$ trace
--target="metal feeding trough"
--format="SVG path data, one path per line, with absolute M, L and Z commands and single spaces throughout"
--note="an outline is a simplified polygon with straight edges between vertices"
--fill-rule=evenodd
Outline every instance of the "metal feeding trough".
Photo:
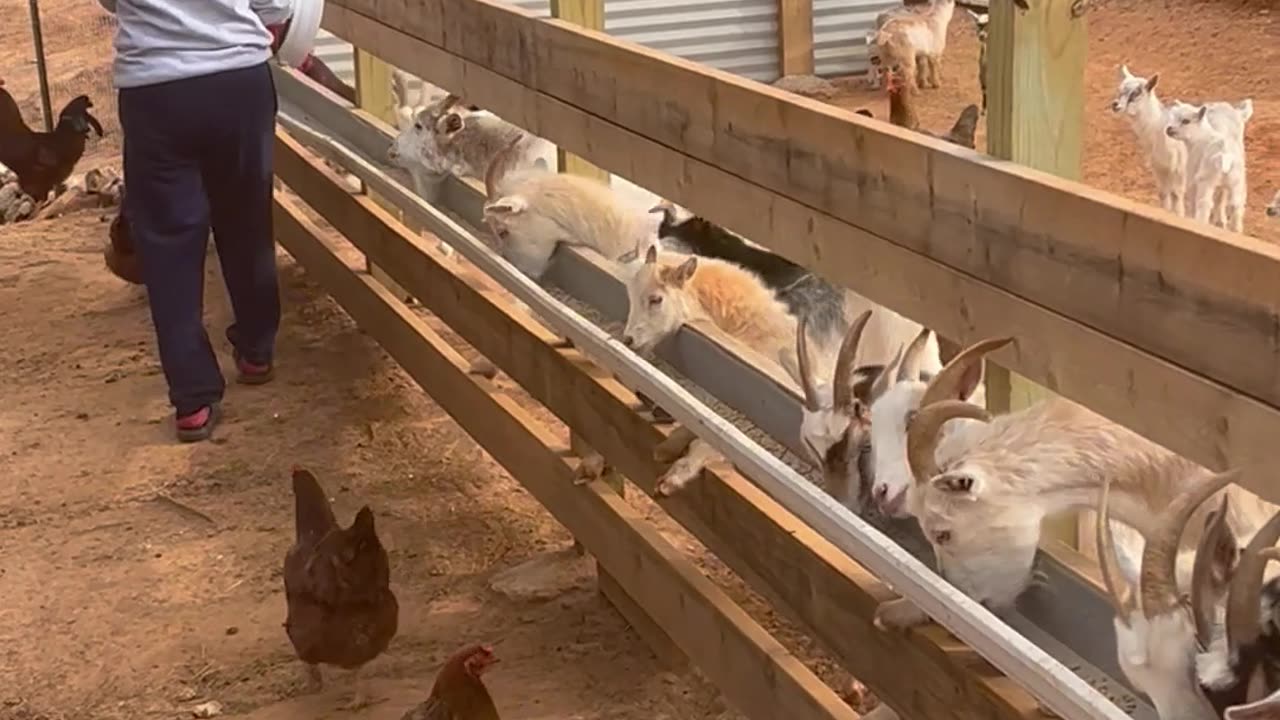
M 276 56 L 282 63 L 294 67 L 301 65 L 314 49 L 316 37 L 319 31 L 324 9 L 324 0 L 295 0 L 294 14 L 281 30 L 284 36 L 279 45 Z

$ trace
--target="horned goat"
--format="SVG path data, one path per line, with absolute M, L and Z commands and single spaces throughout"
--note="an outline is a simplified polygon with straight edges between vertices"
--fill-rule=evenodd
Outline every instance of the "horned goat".
M 1109 569 L 1116 550 L 1109 532 L 1109 483 L 1105 483 L 1099 501 L 1097 541 L 1104 585 L 1113 607 L 1119 665 L 1132 684 L 1150 698 L 1161 720 L 1216 720 L 1220 718 L 1280 718 L 1280 617 L 1276 613 L 1280 599 L 1280 579 L 1265 580 L 1267 562 L 1280 556 L 1274 545 L 1280 537 L 1280 513 L 1276 513 L 1255 533 L 1241 554 L 1237 537 L 1229 527 L 1230 495 L 1224 492 L 1239 475 L 1238 471 L 1204 477 L 1178 495 L 1156 517 L 1152 534 L 1144 549 L 1136 594 L 1116 580 Z M 1178 578 L 1178 551 L 1186 528 L 1199 508 L 1217 493 L 1222 495 L 1205 517 L 1188 584 Z M 1190 595 L 1189 607 L 1181 598 Z
M 611 261 L 651 241 L 653 223 L 650 215 L 640 208 L 630 206 L 607 185 L 595 179 L 572 174 L 549 172 L 539 167 L 512 168 L 526 139 L 515 135 L 506 147 L 495 154 L 485 175 L 487 201 L 483 208 L 484 221 L 499 242 L 501 254 L 522 272 L 535 279 L 541 278 L 558 246 L 562 244 L 590 247 Z
M 982 340 L 959 353 L 927 385 L 915 411 L 906 418 L 906 455 L 914 480 L 906 499 L 935 552 L 940 572 L 963 592 L 994 609 L 1007 609 L 1030 582 L 1043 518 L 1065 512 L 1097 508 L 1103 477 L 1113 478 L 1116 518 L 1144 537 L 1152 537 L 1157 527 L 1152 520 L 1190 479 L 1204 477 L 1205 469 L 1076 404 L 1055 396 L 1022 410 L 992 418 L 985 410 L 962 400 L 980 378 L 984 355 L 1012 343 L 1012 338 Z M 1241 536 L 1249 535 L 1277 508 L 1234 486 L 1226 490 L 1233 498 L 1230 526 Z M 885 626 L 913 625 L 928 619 L 906 600 L 898 600 L 879 607 L 878 622 Z
M 875 43 L 882 66 L 891 67 L 897 63 L 909 74 L 913 74 L 919 87 L 940 88 L 941 60 L 946 47 L 947 29 L 953 16 L 956 5 L 956 0 L 930 0 L 928 6 L 916 12 L 904 13 L 888 18 L 875 34 Z
M 1167 108 L 1154 92 L 1160 77 L 1157 73 L 1148 78 L 1133 75 L 1126 65 L 1121 65 L 1119 86 L 1111 105 L 1113 113 L 1124 113 L 1135 135 L 1139 147 L 1154 176 L 1161 207 L 1178 215 L 1186 215 L 1187 149 L 1183 143 L 1165 133 Z

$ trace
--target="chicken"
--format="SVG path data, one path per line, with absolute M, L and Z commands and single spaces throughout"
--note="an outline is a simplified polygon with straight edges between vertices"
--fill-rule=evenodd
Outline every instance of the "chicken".
M 341 529 L 316 478 L 307 470 L 295 467 L 292 474 L 296 519 L 296 541 L 285 556 L 283 572 L 288 613 L 284 626 L 297 654 L 307 666 L 310 689 L 318 690 L 322 684 L 320 663 L 356 671 L 356 691 L 350 709 L 369 704 L 360 670 L 387 648 L 398 628 L 398 603 L 389 586 L 390 572 L 388 554 L 377 537 L 373 514 L 367 505 L 359 510 L 350 528 Z
M 480 676 L 490 667 L 499 661 L 490 647 L 482 645 L 471 645 L 460 650 L 452 656 L 438 673 L 430 695 L 427 700 L 412 709 L 402 716 L 401 720 L 499 720 L 499 713 Z
M 965 147 L 975 149 L 975 136 L 980 112 L 977 104 L 970 104 L 963 109 L 950 131 L 945 134 L 939 134 L 920 128 L 918 115 L 915 106 L 916 88 L 908 73 L 904 73 L 896 63 L 886 74 L 886 86 L 888 91 L 890 108 L 890 123 Z
M 0 162 L 18 175 L 20 189 L 41 204 L 51 191 L 68 178 L 84 152 L 86 138 L 91 128 L 101 137 L 104 131 L 97 119 L 87 111 L 94 106 L 87 96 L 81 95 L 74 98 L 62 109 L 53 132 L 35 132 L 29 129 L 23 120 L 15 99 L 0 86 Z

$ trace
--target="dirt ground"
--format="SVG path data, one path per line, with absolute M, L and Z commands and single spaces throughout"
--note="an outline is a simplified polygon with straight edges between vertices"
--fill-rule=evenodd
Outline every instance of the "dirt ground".
M 500 707 L 509 718 L 737 718 L 713 688 L 695 673 L 670 674 L 594 590 L 586 568 L 547 601 L 505 596 L 489 587 L 495 574 L 569 545 L 569 538 L 550 516 L 477 446 L 285 255 L 280 255 L 285 314 L 278 356 L 281 377 L 265 388 L 230 387 L 217 443 L 176 445 L 143 292 L 106 274 L 100 259 L 106 224 L 92 211 L 62 219 L 0 227 L 0 393 L 0 720 L 184 717 L 201 701 L 217 700 L 228 716 L 273 720 L 350 717 L 393 718 L 427 694 L 435 668 L 453 649 L 469 641 L 493 641 L 503 662 L 488 679 Z M 1086 181 L 1149 203 L 1152 188 L 1124 122 L 1107 110 L 1119 61 L 1144 74 L 1160 70 L 1165 97 L 1254 98 L 1256 112 L 1248 130 L 1251 193 L 1249 230 L 1266 224 L 1259 211 L 1280 181 L 1280 88 L 1274 75 L 1249 70 L 1280 63 L 1279 30 L 1265 2 L 1112 0 L 1092 16 Z M 283 630 L 284 604 L 279 566 L 293 533 L 288 474 L 293 463 L 315 469 L 345 523 L 363 502 L 372 505 L 392 559 L 393 583 L 402 607 L 399 633 L 387 654 L 371 665 L 375 695 L 386 700 L 357 716 L 337 710 L 352 690 L 349 676 L 337 672 L 325 693 L 308 696 Z M 80 169 L 118 162 L 120 134 L 109 84 L 110 35 L 93 0 L 43 0 L 55 108 L 77 93 L 89 91 L 108 136 L 92 145 Z M 926 124 L 941 129 L 978 94 L 972 24 L 959 12 L 944 70 L 948 84 L 923 111 Z M 826 680 L 839 687 L 846 679 L 810 642 L 794 633 L 692 542 L 663 522 L 668 535 Z M 39 108 L 26 14 L 0 14 L 0 74 L 34 125 Z M 225 358 L 221 332 L 230 318 L 215 263 L 210 262 L 208 300 L 211 336 Z M 882 98 L 853 90 L 841 101 L 885 112 Z M 632 500 L 657 519 L 650 502 Z

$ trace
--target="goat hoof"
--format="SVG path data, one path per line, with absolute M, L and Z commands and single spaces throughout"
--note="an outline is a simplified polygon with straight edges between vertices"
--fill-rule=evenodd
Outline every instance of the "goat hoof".
M 599 454 L 592 454 L 582 459 L 576 470 L 574 484 L 581 486 L 602 478 L 607 473 L 608 467 L 606 462 L 603 456 Z
M 654 447 L 653 454 L 654 460 L 664 465 L 669 465 L 685 455 L 689 447 L 696 438 L 695 434 L 686 427 L 678 426 L 668 436 Z
M 873 621 L 874 626 L 881 631 L 895 630 L 902 630 L 924 624 L 929 621 L 929 617 L 906 598 L 900 598 L 895 600 L 883 602 L 876 609 Z

